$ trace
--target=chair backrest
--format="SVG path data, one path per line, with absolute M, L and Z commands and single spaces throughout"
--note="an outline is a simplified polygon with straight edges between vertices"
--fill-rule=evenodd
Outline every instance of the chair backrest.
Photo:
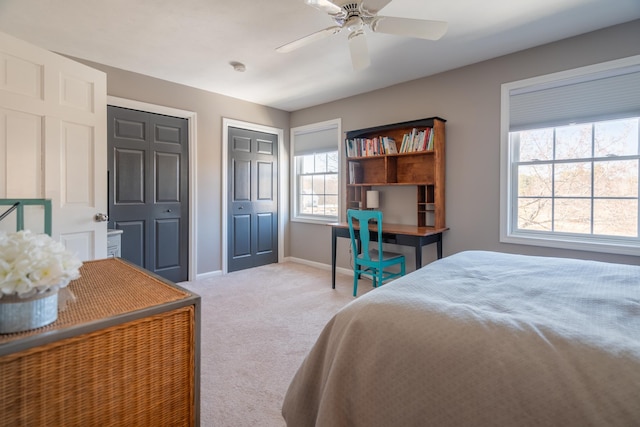
M 8 206 L 8 209 L 0 213 L 0 221 L 6 218 L 15 210 L 16 212 L 16 231 L 24 230 L 24 219 L 25 215 L 24 210 L 24 206 L 43 206 L 44 210 L 44 232 L 50 236 L 52 233 L 52 204 L 50 199 L 0 199 L 0 206 Z
M 378 210 L 360 210 L 350 209 L 347 211 L 347 215 L 352 247 L 352 253 L 357 257 L 357 239 L 353 223 L 356 219 L 359 223 L 359 236 L 362 249 L 362 253 L 365 260 L 371 261 L 369 254 L 369 244 L 371 240 L 369 225 L 369 221 L 374 221 L 377 226 L 377 235 L 378 249 L 379 253 L 382 253 L 382 212 Z

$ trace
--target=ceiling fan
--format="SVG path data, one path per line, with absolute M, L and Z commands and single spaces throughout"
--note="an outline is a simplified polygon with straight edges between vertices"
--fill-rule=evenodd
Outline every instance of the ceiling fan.
M 355 70 L 360 70 L 370 66 L 370 59 L 364 31 L 365 26 L 375 32 L 432 40 L 436 40 L 442 37 L 447 30 L 448 24 L 442 21 L 436 21 L 406 18 L 378 16 L 377 12 L 392 1 L 390 0 L 362 0 L 358 1 L 348 0 L 339 0 L 335 3 L 328 0 L 305 0 L 306 4 L 326 13 L 333 19 L 336 25 L 321 30 L 279 47 L 275 51 L 283 53 L 290 52 L 315 41 L 337 33 L 346 28 L 349 32 L 348 38 L 352 63 Z

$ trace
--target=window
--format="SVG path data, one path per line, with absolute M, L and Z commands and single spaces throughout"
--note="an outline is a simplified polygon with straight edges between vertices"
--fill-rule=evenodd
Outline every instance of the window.
M 292 170 L 293 194 L 293 220 L 311 222 L 330 222 L 338 220 L 339 211 L 339 169 L 340 120 L 329 121 L 292 129 L 291 134 L 293 158 Z
M 296 156 L 297 182 L 297 197 L 298 201 L 297 208 L 297 213 L 301 216 L 328 217 L 335 220 L 338 214 L 338 150 L 331 152 Z
M 501 241 L 505 242 L 638 255 L 640 250 L 640 56 L 618 61 L 504 85 L 502 89 L 502 110 Z

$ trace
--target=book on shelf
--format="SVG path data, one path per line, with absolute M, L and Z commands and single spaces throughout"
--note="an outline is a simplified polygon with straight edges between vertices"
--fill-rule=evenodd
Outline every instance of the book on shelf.
M 397 154 L 398 152 L 396 143 L 394 139 L 389 137 L 384 137 L 384 143 L 385 153 L 388 154 Z
M 403 137 L 399 152 L 404 153 L 417 152 L 431 150 L 433 149 L 433 132 L 432 128 L 426 128 L 421 130 L 414 128 L 409 132 L 404 134 Z
M 387 154 L 396 154 L 398 150 L 395 140 L 393 138 L 385 136 L 378 136 L 380 137 L 366 138 L 357 138 L 345 140 L 345 152 L 347 157 L 360 157 L 377 156 Z
M 349 184 L 358 184 L 362 182 L 362 172 L 361 165 L 356 161 L 357 162 L 350 161 L 349 163 L 348 161 L 349 171 Z
M 428 147 L 427 145 L 427 150 L 433 150 L 434 148 L 434 134 L 433 129 L 430 129 Z
M 416 135 L 418 132 L 416 128 L 413 128 L 409 133 L 405 133 L 403 136 L 403 140 L 400 151 L 402 153 L 408 153 L 414 151 L 414 147 L 416 140 Z
M 423 150 L 422 149 L 422 145 L 424 140 L 425 132 L 424 130 L 419 130 L 416 134 L 414 138 L 413 149 L 414 152 Z
M 355 157 L 354 147 L 353 144 L 353 140 L 347 139 L 345 141 L 344 147 L 345 145 L 345 151 L 346 157 Z

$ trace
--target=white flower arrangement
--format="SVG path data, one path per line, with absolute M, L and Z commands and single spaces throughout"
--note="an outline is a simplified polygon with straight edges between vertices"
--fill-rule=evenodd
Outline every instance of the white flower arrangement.
M 28 230 L 11 233 L 0 231 L 0 299 L 4 295 L 17 295 L 22 298 L 26 298 L 50 289 L 56 290 L 67 286 L 70 281 L 80 277 L 79 270 L 82 262 L 65 248 L 61 243 L 54 240 L 46 234 L 35 234 Z

